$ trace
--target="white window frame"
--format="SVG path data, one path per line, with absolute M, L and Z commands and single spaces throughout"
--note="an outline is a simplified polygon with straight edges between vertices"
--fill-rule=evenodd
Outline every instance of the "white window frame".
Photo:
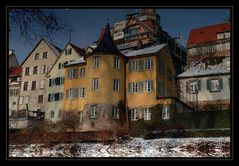
M 138 119 L 138 109 L 135 108 L 130 110 L 131 112 L 131 121 L 137 121 Z
M 144 108 L 144 120 L 151 120 L 151 110 L 148 108 Z
M 84 98 L 85 96 L 85 88 L 83 86 L 82 88 L 78 88 L 79 92 L 78 95 L 79 93 L 79 98 Z
M 220 87 L 220 80 L 218 79 L 211 79 L 210 82 L 210 88 L 211 86 L 210 91 L 213 92 L 217 92 L 221 90 Z M 215 84 L 216 84 L 216 85 L 215 86 Z
M 44 89 L 45 85 L 45 79 L 44 79 L 40 81 L 40 89 Z
M 99 90 L 99 78 L 93 78 L 92 81 L 92 90 L 95 91 Z
M 112 106 L 112 118 L 115 119 L 119 119 L 119 111 L 118 107 L 114 106 Z
M 169 105 L 165 106 L 164 106 L 162 110 L 162 119 L 167 120 L 170 118 L 169 109 Z
M 120 58 L 118 57 L 114 57 L 114 69 L 120 69 Z
M 97 109 L 97 105 L 90 105 L 90 118 L 95 119 L 93 118 L 97 118 L 98 114 Z
M 81 67 L 83 68 L 80 68 L 80 78 L 84 78 L 85 76 L 85 67 Z
M 152 58 L 148 57 L 150 58 L 146 58 L 145 61 L 145 70 L 151 70 L 153 65 L 151 64 L 153 63 Z
M 93 56 L 93 67 L 94 69 L 99 67 L 99 56 Z
M 28 104 L 29 98 L 30 97 L 26 96 L 24 98 L 24 104 Z
M 23 101 L 24 97 L 22 96 L 20 96 L 19 101 L 19 105 L 22 105 L 23 103 Z
M 79 115 L 78 120 L 80 121 L 78 121 L 81 125 L 83 122 L 83 112 L 79 112 Z
M 198 89 L 198 81 L 196 80 L 194 81 L 190 81 L 189 84 L 189 88 L 191 93 L 196 93 L 196 92 Z
M 120 91 L 120 80 L 118 79 L 114 79 L 113 82 L 113 90 L 116 91 Z
M 144 84 L 144 92 L 152 92 L 153 80 L 146 80 Z

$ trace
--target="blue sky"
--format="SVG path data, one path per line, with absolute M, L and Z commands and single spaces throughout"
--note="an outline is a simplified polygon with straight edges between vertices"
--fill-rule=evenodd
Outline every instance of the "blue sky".
M 72 29 L 72 38 L 71 42 L 79 47 L 84 48 L 91 44 L 98 39 L 99 34 L 102 28 L 104 28 L 107 22 L 108 18 L 111 26 L 117 21 L 123 20 L 127 14 L 132 13 L 137 11 L 137 9 L 130 9 L 124 8 L 126 9 L 50 9 L 55 15 L 59 17 L 62 22 L 68 26 L 71 25 Z M 165 31 L 174 37 L 180 34 L 184 36 L 181 40 L 181 43 L 185 46 L 191 29 L 197 28 L 209 25 L 221 23 L 226 22 L 224 21 L 230 17 L 230 10 L 228 9 L 187 9 L 172 9 L 167 8 L 163 9 L 157 9 L 157 13 L 161 16 L 161 25 Z M 34 46 L 21 42 L 17 35 L 19 33 L 17 29 L 11 29 L 11 33 L 9 37 L 9 48 L 14 49 L 17 56 L 18 62 L 21 64 L 34 47 Z M 54 44 L 63 49 L 66 44 L 69 40 L 68 33 L 58 32 L 54 37 Z M 39 41 L 35 41 L 36 44 Z

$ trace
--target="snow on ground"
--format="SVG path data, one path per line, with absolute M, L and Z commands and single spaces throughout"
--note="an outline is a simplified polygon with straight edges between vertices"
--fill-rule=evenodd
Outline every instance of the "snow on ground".
M 230 137 L 218 137 L 216 138 L 176 138 L 161 139 L 145 140 L 141 138 L 133 138 L 130 140 L 122 142 L 124 143 L 117 142 L 107 145 L 100 143 L 86 143 L 64 144 L 59 144 L 49 148 L 45 148 L 43 144 L 17 145 L 9 145 L 9 157 L 230 157 Z

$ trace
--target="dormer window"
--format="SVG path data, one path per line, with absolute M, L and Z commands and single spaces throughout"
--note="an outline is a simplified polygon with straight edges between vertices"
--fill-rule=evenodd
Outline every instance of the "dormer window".
M 65 55 L 70 55 L 72 52 L 72 48 L 67 49 L 65 51 Z
M 217 39 L 223 39 L 230 38 L 230 32 L 224 32 L 220 33 L 217 33 Z

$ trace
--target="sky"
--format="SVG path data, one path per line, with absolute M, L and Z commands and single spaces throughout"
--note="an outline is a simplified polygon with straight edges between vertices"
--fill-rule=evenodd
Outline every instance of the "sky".
M 137 9 L 126 8 L 122 9 L 46 9 L 52 12 L 58 17 L 59 17 L 61 22 L 67 26 L 71 26 L 73 30 L 71 37 L 71 43 L 72 43 L 81 48 L 85 48 L 90 45 L 98 39 L 101 29 L 104 28 L 108 21 L 108 19 L 111 26 L 113 26 L 115 22 L 125 19 L 127 14 L 132 13 L 140 10 Z M 169 33 L 173 37 L 180 35 L 182 35 L 182 39 L 180 39 L 181 44 L 185 46 L 187 42 L 190 31 L 195 28 L 199 28 L 204 26 L 223 23 L 230 18 L 230 9 L 209 9 L 211 8 L 203 9 L 190 9 L 162 8 L 155 11 L 160 15 L 161 19 L 160 23 L 163 29 Z M 29 45 L 31 44 L 24 43 L 20 40 L 18 35 L 20 31 L 16 28 L 11 29 L 9 36 L 9 48 L 14 50 L 18 60 L 20 65 L 36 45 Z M 54 44 L 60 48 L 63 49 L 69 41 L 69 34 L 66 32 L 58 32 L 54 37 Z M 35 40 L 35 44 L 39 43 Z

